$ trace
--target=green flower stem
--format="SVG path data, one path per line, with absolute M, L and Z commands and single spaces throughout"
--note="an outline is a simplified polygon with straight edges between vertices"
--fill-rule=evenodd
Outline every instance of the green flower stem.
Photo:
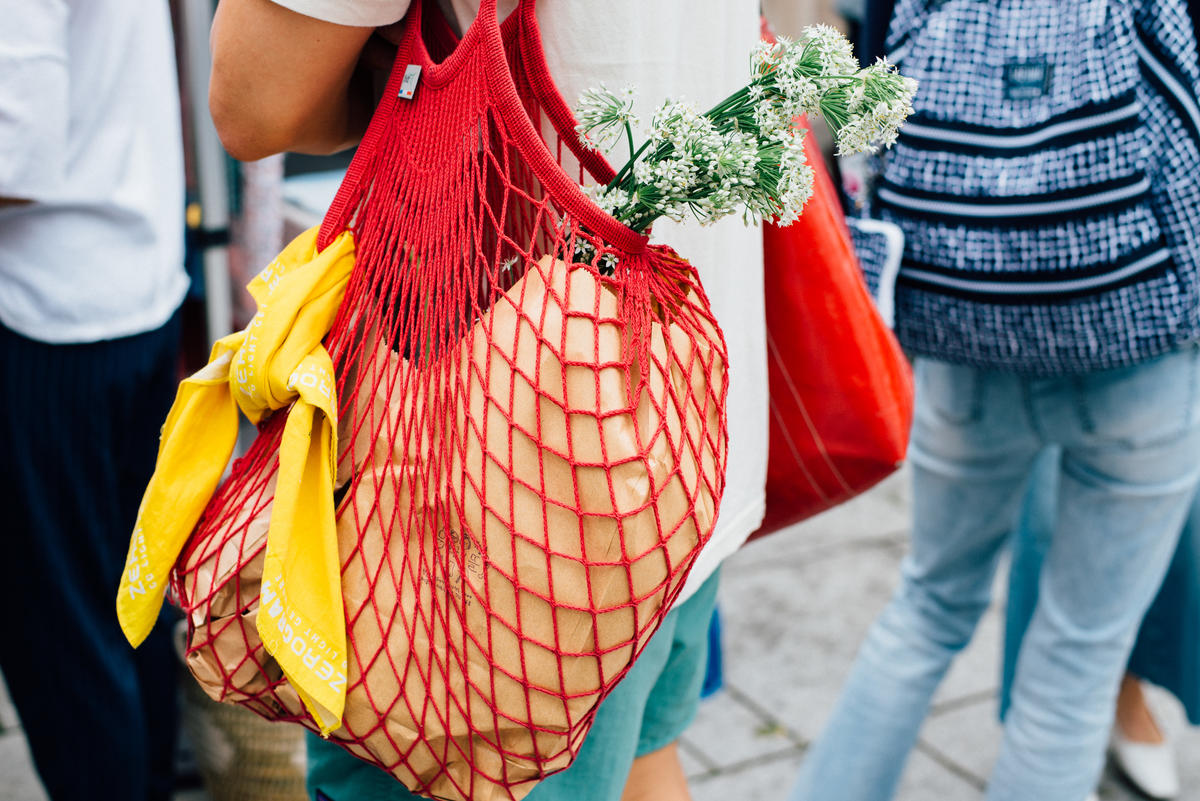
M 610 188 L 617 187 L 624 188 L 623 184 L 626 179 L 631 176 L 632 169 L 637 160 L 646 150 L 651 142 L 647 140 L 632 154 L 630 158 L 617 174 L 615 178 L 606 185 Z
M 631 154 L 629 159 L 607 186 L 613 188 L 630 189 L 626 184 L 637 161 L 646 151 L 650 143 L 649 141 L 644 142 L 640 147 L 634 150 L 632 133 L 630 126 L 626 124 Z M 749 98 L 748 87 L 742 87 L 719 103 L 704 115 L 716 120 L 738 104 L 744 104 Z M 654 155 L 666 155 L 657 153 Z

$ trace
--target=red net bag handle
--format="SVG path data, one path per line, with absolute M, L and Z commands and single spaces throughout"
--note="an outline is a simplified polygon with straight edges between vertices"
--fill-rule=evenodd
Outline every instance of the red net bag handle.
M 453 53 L 440 63 L 435 63 L 420 35 L 423 2 L 414 2 L 409 9 L 409 19 L 384 94 L 325 219 L 318 238 L 318 247 L 323 248 L 350 222 L 368 181 L 381 133 L 386 129 L 387 119 L 399 101 L 398 94 L 406 73 L 412 66 L 421 67 L 421 81 L 435 85 L 446 80 L 466 47 L 482 46 L 486 52 L 488 78 L 495 105 L 509 127 L 514 143 L 545 188 L 587 229 L 630 255 L 644 253 L 649 237 L 632 230 L 599 208 L 564 170 L 543 141 L 520 99 L 507 61 L 497 15 L 496 0 L 483 0 L 476 18 Z M 523 48 L 532 60 L 527 76 L 538 99 L 542 103 L 551 122 L 586 169 L 602 182 L 616 174 L 602 156 L 582 148 L 574 136 L 563 133 L 573 128 L 573 116 L 551 79 L 540 44 L 540 32 L 536 21 L 534 0 L 522 0 L 518 10 L 522 27 L 521 34 L 531 46 Z
M 575 132 L 576 120 L 574 114 L 554 83 L 546 60 L 541 38 L 540 26 L 536 17 L 536 0 L 520 0 L 516 13 L 519 19 L 524 76 L 552 126 L 584 168 L 597 182 L 605 184 L 615 178 L 616 172 L 601 152 L 584 147 Z
M 543 184 L 548 194 L 555 197 L 562 206 L 589 230 L 612 245 L 630 255 L 643 254 L 648 243 L 648 237 L 629 228 L 599 208 L 561 167 L 540 136 L 522 104 L 508 66 L 496 14 L 496 0 L 483 0 L 478 17 L 462 41 L 465 46 L 473 33 L 483 36 L 490 83 L 496 107 L 510 129 L 509 133 L 530 168 Z M 532 14 L 532 9 L 527 7 L 525 13 Z M 416 50 L 424 47 L 418 41 Z
M 318 249 L 322 250 L 348 225 L 361 198 L 378 145 L 379 139 L 387 125 L 387 118 L 395 108 L 414 44 L 420 39 L 422 6 L 422 0 L 416 0 L 410 4 L 409 14 L 413 23 L 405 26 L 401 41 L 397 47 L 397 54 L 379 103 L 359 144 L 340 186 L 323 220 L 317 241 Z

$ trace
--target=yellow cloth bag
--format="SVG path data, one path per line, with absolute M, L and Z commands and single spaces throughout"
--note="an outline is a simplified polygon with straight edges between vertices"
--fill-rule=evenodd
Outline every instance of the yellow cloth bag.
M 333 364 L 321 341 L 331 328 L 354 264 L 354 241 L 347 231 L 317 253 L 317 227 L 298 236 L 247 288 L 259 306 L 249 326 L 214 343 L 209 365 L 182 382 L 162 431 L 156 466 L 141 503 L 117 600 L 117 613 L 124 634 L 135 648 L 149 635 L 161 607 L 169 573 L 217 487 L 232 454 L 238 431 L 238 408 L 255 425 L 271 412 L 293 403 L 280 443 L 277 487 L 268 531 L 261 599 L 256 624 L 266 650 L 275 658 L 324 734 L 340 727 L 345 700 L 346 646 L 333 497 L 337 452 L 337 412 Z

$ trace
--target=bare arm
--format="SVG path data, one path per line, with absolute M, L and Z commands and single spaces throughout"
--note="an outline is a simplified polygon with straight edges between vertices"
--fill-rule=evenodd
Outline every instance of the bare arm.
M 209 105 L 218 132 L 229 153 L 240 160 L 253 160 L 286 150 L 320 154 L 333 152 L 357 143 L 365 129 L 373 103 L 370 81 L 357 69 L 361 53 L 374 29 L 338 25 L 303 16 L 266 0 L 220 0 L 211 35 L 213 61 Z

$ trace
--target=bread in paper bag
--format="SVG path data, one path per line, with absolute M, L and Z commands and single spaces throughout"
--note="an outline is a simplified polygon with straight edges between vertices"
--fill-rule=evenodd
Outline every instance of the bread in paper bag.
M 446 354 L 451 381 L 427 377 L 435 367 L 415 365 L 372 338 L 373 357 L 359 365 L 357 402 L 343 413 L 341 445 L 354 469 L 338 471 L 349 488 L 339 507 L 338 534 L 350 656 L 343 727 L 330 738 L 357 743 L 350 750 L 389 769 L 404 785 L 430 796 L 461 799 L 520 798 L 545 774 L 567 766 L 586 727 L 581 725 L 652 634 L 664 603 L 677 592 L 700 545 L 712 531 L 726 447 L 717 402 L 724 392 L 725 366 L 717 354 L 692 352 L 696 332 L 687 333 L 663 313 L 635 343 L 622 324 L 618 298 L 593 271 L 546 257 L 537 262 L 477 320 L 459 347 Z M 226 618 L 198 621 L 189 665 L 203 683 L 225 674 L 255 690 L 279 679 L 254 630 L 257 586 L 245 575 L 224 583 Z M 304 710 L 285 682 L 277 687 L 275 716 L 304 719 Z M 222 548 L 251 549 L 248 538 L 265 537 L 266 524 L 257 520 Z M 255 653 L 232 672 L 238 646 Z M 480 775 L 507 776 L 511 790 Z M 185 572 L 222 559 L 211 555 Z

